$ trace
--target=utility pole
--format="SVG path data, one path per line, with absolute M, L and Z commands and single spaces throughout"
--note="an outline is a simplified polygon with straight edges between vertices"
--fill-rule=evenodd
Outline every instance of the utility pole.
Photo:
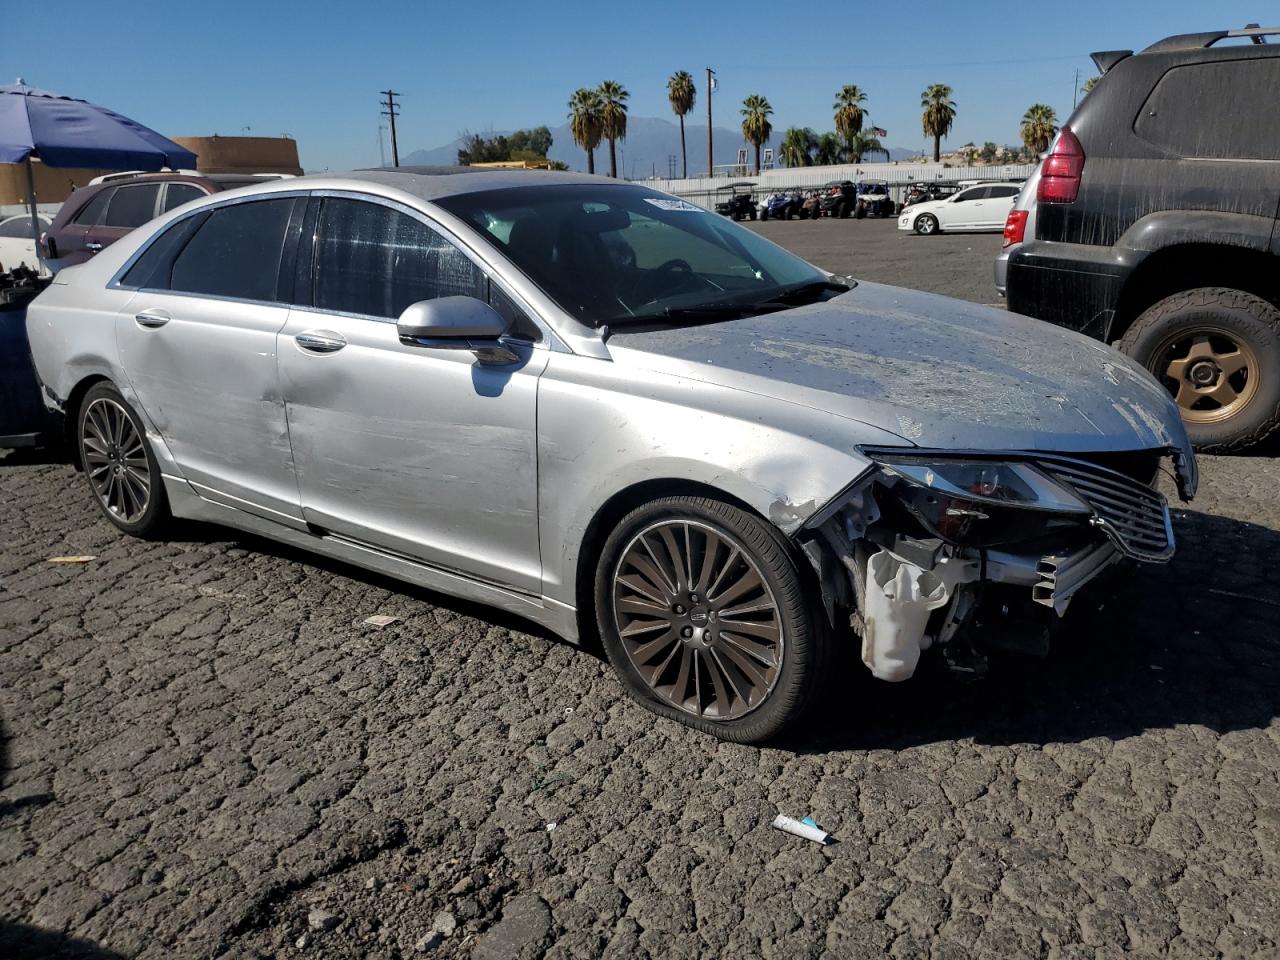
M 706 70 L 707 76 L 707 88 L 706 93 L 708 129 L 707 133 L 708 155 L 708 177 L 714 177 L 713 147 L 712 112 L 712 93 L 714 89 L 714 79 L 715 73 L 709 66 Z
M 398 148 L 396 129 L 396 119 L 399 109 L 394 98 L 401 95 L 390 89 L 381 92 L 387 99 L 380 104 L 385 108 L 381 115 L 389 117 L 392 152 L 393 166 L 399 167 Z
M 1077 105 L 1079 89 L 1079 68 L 1076 67 L 1073 83 L 1073 113 Z

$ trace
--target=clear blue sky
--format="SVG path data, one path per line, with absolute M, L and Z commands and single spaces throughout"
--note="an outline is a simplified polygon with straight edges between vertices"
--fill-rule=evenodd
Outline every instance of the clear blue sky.
M 1280 20 L 1272 3 L 1190 0 L 1072 0 L 1066 3 L 917 1 L 893 5 L 850 2 L 566 3 L 557 0 L 357 3 L 218 0 L 208 4 L 67 0 L 51 4 L 11 1 L 0 18 L 0 83 L 21 76 L 30 84 L 98 102 L 170 135 L 287 133 L 298 139 L 303 166 L 312 171 L 377 164 L 379 91 L 390 86 L 404 94 L 399 139 L 402 154 L 448 142 L 461 131 L 561 123 L 574 88 L 613 78 L 630 90 L 633 115 L 671 117 L 664 84 L 674 69 L 687 68 L 696 78 L 702 117 L 704 67 L 717 68 L 721 82 L 714 99 L 716 126 L 737 126 L 740 101 L 751 92 L 765 95 L 774 106 L 777 130 L 796 124 L 830 130 L 833 94 L 845 82 L 865 89 L 872 122 L 888 130 L 887 145 L 920 148 L 919 93 L 931 81 L 951 84 L 959 113 L 948 145 L 1016 142 L 1018 121 L 1029 104 L 1046 101 L 1064 120 L 1071 108 L 1074 70 L 1084 79 L 1094 71 L 1086 54 L 1097 49 L 1139 48 L 1169 34 Z

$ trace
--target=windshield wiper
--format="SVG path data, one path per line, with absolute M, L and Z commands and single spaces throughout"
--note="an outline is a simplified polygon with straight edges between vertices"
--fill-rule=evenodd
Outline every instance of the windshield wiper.
M 763 302 L 770 304 L 780 303 L 790 305 L 801 303 L 812 302 L 817 295 L 827 292 L 843 293 L 852 289 L 851 285 L 832 280 L 824 280 L 802 283 L 783 289 L 770 299 Z

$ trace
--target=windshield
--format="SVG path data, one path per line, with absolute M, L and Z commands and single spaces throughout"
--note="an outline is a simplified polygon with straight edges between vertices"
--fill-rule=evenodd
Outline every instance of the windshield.
M 655 320 L 712 309 L 729 315 L 736 306 L 747 312 L 752 306 L 826 280 L 826 275 L 770 242 L 724 218 L 692 204 L 643 187 L 611 184 L 576 184 L 515 188 L 466 194 L 434 201 L 467 222 L 488 242 L 499 249 L 572 316 L 593 325 Z

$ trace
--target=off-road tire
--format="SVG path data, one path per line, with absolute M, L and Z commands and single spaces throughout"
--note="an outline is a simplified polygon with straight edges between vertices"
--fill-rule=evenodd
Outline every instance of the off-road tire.
M 74 441 L 75 445 L 74 454 L 80 462 L 89 491 L 100 511 L 118 529 L 132 536 L 144 539 L 156 539 L 162 537 L 171 527 L 173 520 L 169 507 L 158 461 L 147 437 L 144 424 L 116 387 L 105 380 L 94 385 L 86 392 L 76 413 Z M 94 484 L 86 454 L 84 439 L 86 432 L 85 420 L 90 410 L 99 401 L 108 401 L 124 412 L 141 442 L 146 461 L 146 472 L 149 479 L 149 494 L 145 508 L 137 518 L 130 520 L 114 513 L 105 505 Z
M 829 678 L 833 641 L 821 607 L 808 586 L 796 554 L 777 529 L 756 515 L 722 501 L 702 496 L 671 496 L 648 502 L 626 514 L 607 539 L 598 558 L 594 590 L 598 631 L 608 658 L 627 693 L 651 711 L 727 741 L 750 744 L 765 741 L 800 722 L 822 698 Z M 737 541 L 755 564 L 773 596 L 784 639 L 781 665 L 773 688 L 755 708 L 739 718 L 722 721 L 696 715 L 668 703 L 652 691 L 626 654 L 613 611 L 614 578 L 623 554 L 639 532 L 665 520 L 686 520 L 713 528 Z
M 1258 377 L 1256 391 L 1241 410 L 1218 422 L 1204 423 L 1184 421 L 1191 441 L 1198 451 L 1208 453 L 1236 452 L 1257 444 L 1280 427 L 1280 308 L 1262 298 L 1238 289 L 1219 287 L 1202 287 L 1180 292 L 1158 302 L 1143 312 L 1124 334 L 1116 346 L 1160 378 L 1162 371 L 1154 369 L 1161 360 L 1156 354 L 1171 337 L 1185 331 L 1189 337 L 1205 325 L 1225 329 L 1249 347 L 1257 359 L 1258 371 L 1250 370 L 1249 375 Z

